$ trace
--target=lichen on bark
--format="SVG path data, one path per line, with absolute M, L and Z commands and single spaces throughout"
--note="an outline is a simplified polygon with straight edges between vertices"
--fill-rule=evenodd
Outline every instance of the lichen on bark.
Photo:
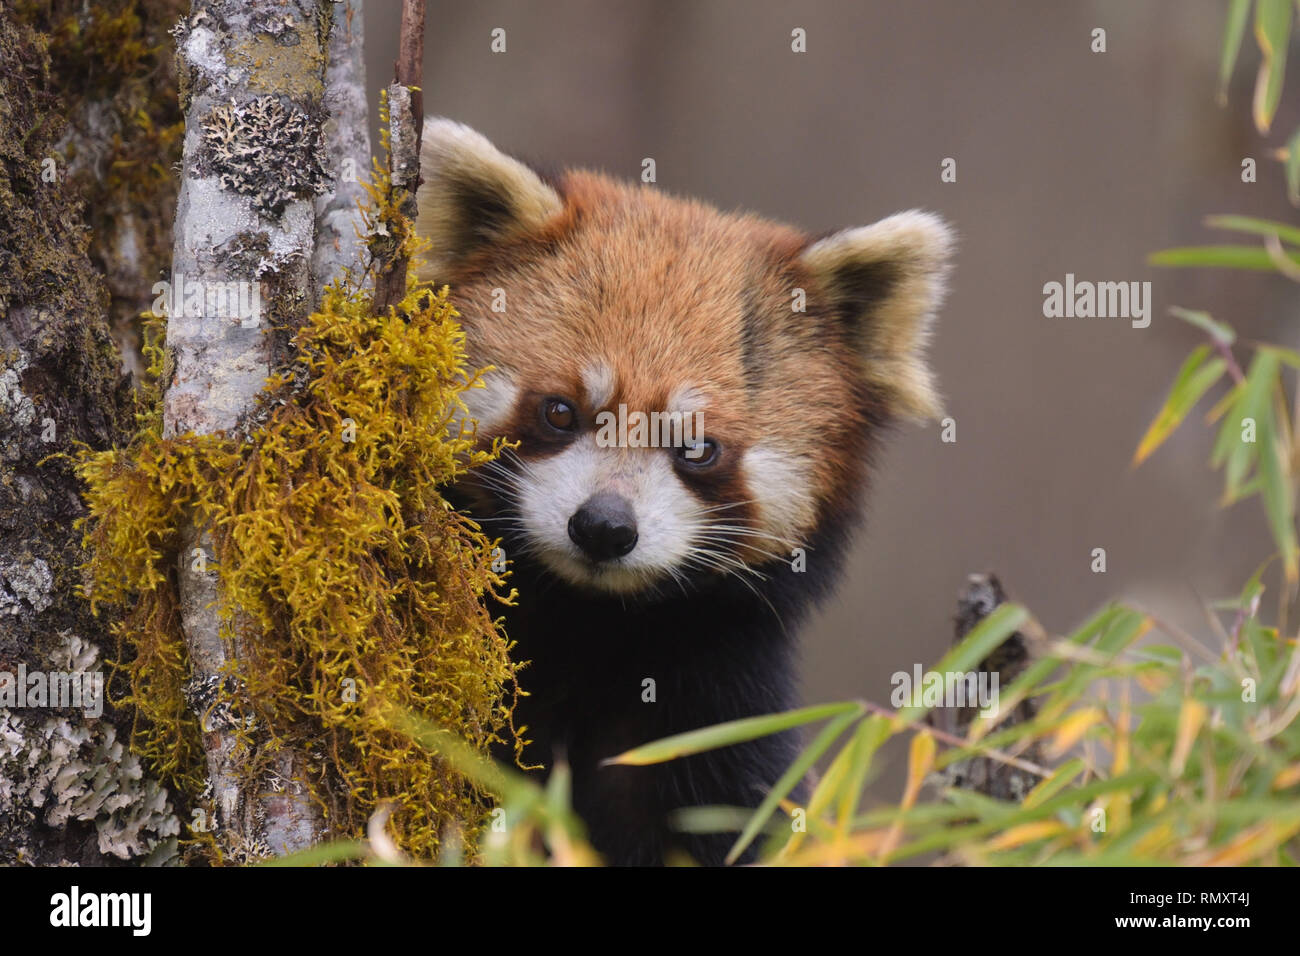
M 50 156 L 58 182 L 77 190 L 85 198 L 84 216 L 90 231 L 89 256 L 107 286 L 111 313 L 110 327 L 125 370 L 141 374 L 139 317 L 152 298 L 151 288 L 169 267 L 177 182 L 174 168 L 179 160 L 184 123 L 178 104 L 172 40 L 168 32 L 188 4 L 186 0 L 16 0 L 17 16 L 46 39 L 50 58 L 50 80 L 61 101 L 60 114 L 67 120 Z
M 61 84 L 52 72 L 49 42 L 13 8 L 0 9 L 0 207 L 6 211 L 6 227 L 0 234 L 0 383 L 0 521 L 0 672 L 95 667 L 105 628 L 77 593 L 84 553 L 71 523 L 82 513 L 78 482 L 68 459 L 57 456 L 79 444 L 95 449 L 109 448 L 128 433 L 130 401 L 107 323 L 109 295 L 88 253 L 88 238 L 77 188 L 57 173 L 66 130 Z M 112 712 L 96 719 L 83 711 L 0 706 L 0 864 L 98 864 L 170 858 L 179 824 L 167 793 L 122 746 L 123 735 Z

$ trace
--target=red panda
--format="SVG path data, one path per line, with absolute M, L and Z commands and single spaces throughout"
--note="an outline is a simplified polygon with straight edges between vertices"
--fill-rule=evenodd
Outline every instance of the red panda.
M 645 742 L 724 721 L 797 706 L 793 631 L 811 605 L 830 590 L 868 480 L 868 464 L 885 427 L 900 418 L 934 418 L 940 403 L 923 352 L 942 293 L 954 238 L 940 218 L 917 210 L 819 237 L 756 216 L 733 214 L 585 170 L 546 175 L 505 154 L 465 125 L 432 117 L 424 125 L 417 231 L 432 244 L 418 268 L 421 280 L 450 285 L 474 367 L 492 366 L 483 387 L 464 394 L 482 441 L 501 435 L 519 442 L 517 450 L 453 490 L 453 498 L 503 542 L 519 595 L 517 607 L 503 608 L 506 630 L 526 666 L 516 718 L 532 741 L 524 756 L 549 768 L 562 759 L 571 767 L 574 804 L 596 849 L 612 864 L 659 864 L 681 852 L 703 864 L 722 864 L 733 837 L 678 833 L 672 812 L 697 805 L 755 807 L 798 752 L 798 737 L 786 734 L 649 767 L 606 766 L 603 760 Z M 704 423 L 677 442 L 612 441 L 611 415 L 660 415 L 660 422 Z

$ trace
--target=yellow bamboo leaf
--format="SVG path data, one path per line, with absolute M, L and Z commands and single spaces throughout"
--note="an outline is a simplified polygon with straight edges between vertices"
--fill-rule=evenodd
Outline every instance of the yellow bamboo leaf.
M 1159 851 L 1169 846 L 1176 838 L 1172 825 L 1168 823 L 1163 823 L 1156 826 L 1137 841 L 1133 847 L 1133 855 L 1140 858 L 1147 858 L 1159 855 Z
M 936 751 L 935 738 L 927 731 L 921 731 L 914 735 L 910 744 L 907 780 L 900 808 L 905 810 L 911 808 L 914 804 L 926 777 L 933 768 Z M 883 863 L 901 839 L 903 826 L 901 820 L 891 825 L 886 836 L 877 849 L 877 857 Z
M 1207 715 L 1208 711 L 1204 704 L 1192 698 L 1187 698 L 1183 702 L 1179 715 L 1175 746 L 1170 764 L 1171 772 L 1176 775 L 1181 775 L 1184 771 L 1191 748 Z
M 1135 676 L 1138 684 L 1144 691 L 1153 696 L 1157 695 L 1169 685 L 1171 679 L 1167 672 L 1152 670 L 1138 671 Z
M 781 863 L 795 867 L 837 865 L 857 861 L 867 862 L 878 855 L 889 834 L 887 830 L 882 828 L 853 834 L 843 839 L 824 843 L 811 842 L 795 853 L 780 859 Z
M 1061 834 L 1067 829 L 1066 823 L 1056 820 L 1042 820 L 1014 826 L 986 843 L 985 848 L 991 853 L 1014 848 L 1032 842 Z
M 1277 790 L 1282 790 L 1287 789 L 1300 783 L 1300 762 L 1285 768 L 1278 773 L 1272 782 L 1272 789 Z
M 1300 822 L 1283 824 L 1272 822 L 1265 822 L 1243 831 L 1225 847 L 1201 861 L 1197 865 L 1220 866 L 1239 866 L 1256 861 L 1261 857 L 1289 839 L 1300 829 Z
M 902 806 L 907 809 L 913 806 L 925 779 L 933 768 L 936 751 L 935 738 L 927 731 L 921 731 L 914 736 L 910 745 L 908 775 Z
M 1048 751 L 1050 757 L 1059 757 L 1076 744 L 1090 728 L 1102 720 L 1104 716 L 1098 708 L 1084 708 L 1069 715 L 1058 728 Z
M 1130 763 L 1131 741 L 1130 735 L 1131 723 L 1130 684 L 1124 683 L 1120 710 L 1116 721 L 1114 751 L 1111 766 L 1111 776 L 1120 776 L 1128 771 Z M 1126 807 L 1122 822 L 1127 823 Z

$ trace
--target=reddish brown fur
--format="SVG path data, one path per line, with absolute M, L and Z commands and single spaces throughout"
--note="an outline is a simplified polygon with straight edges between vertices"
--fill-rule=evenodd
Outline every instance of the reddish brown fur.
M 860 361 L 818 290 L 796 259 L 810 238 L 795 229 L 752 216 L 724 214 L 695 201 L 671 198 L 656 188 L 625 184 L 592 172 L 574 171 L 556 184 L 565 202 L 565 213 L 539 234 L 484 246 L 438 279 L 450 283 L 470 341 L 473 362 L 501 362 L 530 393 L 501 433 L 525 435 L 535 416 L 537 394 L 556 394 L 583 402 L 582 364 L 602 359 L 616 371 L 617 390 L 605 409 L 663 410 L 670 391 L 688 383 L 708 398 L 704 419 L 708 437 L 721 441 L 731 462 L 758 441 L 768 441 L 809 467 L 810 491 L 820 505 L 845 495 L 861 479 L 866 416 L 874 417 L 860 381 Z M 738 500 L 751 498 L 738 471 L 730 472 L 718 494 Z M 745 364 L 745 322 L 764 366 L 757 378 Z M 809 292 L 807 312 L 792 312 L 791 295 L 796 286 Z M 507 312 L 492 313 L 493 288 L 506 290 Z M 602 409 L 582 408 L 588 417 Z

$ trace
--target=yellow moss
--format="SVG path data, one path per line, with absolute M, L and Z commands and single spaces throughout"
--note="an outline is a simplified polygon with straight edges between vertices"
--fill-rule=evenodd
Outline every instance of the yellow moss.
M 401 306 L 377 317 L 362 282 L 349 280 L 326 289 L 323 304 L 294 338 L 295 362 L 268 381 L 249 441 L 223 435 L 162 437 L 157 382 L 163 360 L 154 319 L 147 342 L 152 382 L 141 394 L 140 432 L 126 449 L 82 454 L 78 467 L 86 486 L 89 598 L 128 609 L 119 628 L 120 662 L 129 690 L 119 703 L 135 709 L 135 747 L 174 784 L 197 796 L 206 773 L 197 722 L 182 694 L 191 673 L 179 624 L 176 578 L 181 533 L 191 522 L 212 532 L 226 640 L 241 650 L 236 672 L 247 692 L 231 705 L 256 717 L 258 749 L 249 748 L 250 776 L 278 746 L 293 746 L 311 755 L 313 779 L 306 782 L 324 810 L 331 836 L 360 836 L 371 813 L 384 800 L 396 805 L 390 826 L 402 848 L 417 859 L 434 855 L 443 826 L 454 821 L 471 840 L 483 823 L 484 794 L 412 742 L 385 714 L 412 712 L 455 732 L 481 751 L 496 741 L 519 747 L 509 720 L 516 691 L 509 645 L 485 606 L 489 594 L 514 598 L 491 565 L 495 542 L 443 500 L 438 489 L 501 451 L 477 451 L 460 392 L 478 382 L 465 368 L 464 337 L 446 297 L 411 280 Z M 381 180 L 367 225 L 393 215 L 393 201 Z M 417 241 L 404 229 L 400 246 L 412 254 Z

